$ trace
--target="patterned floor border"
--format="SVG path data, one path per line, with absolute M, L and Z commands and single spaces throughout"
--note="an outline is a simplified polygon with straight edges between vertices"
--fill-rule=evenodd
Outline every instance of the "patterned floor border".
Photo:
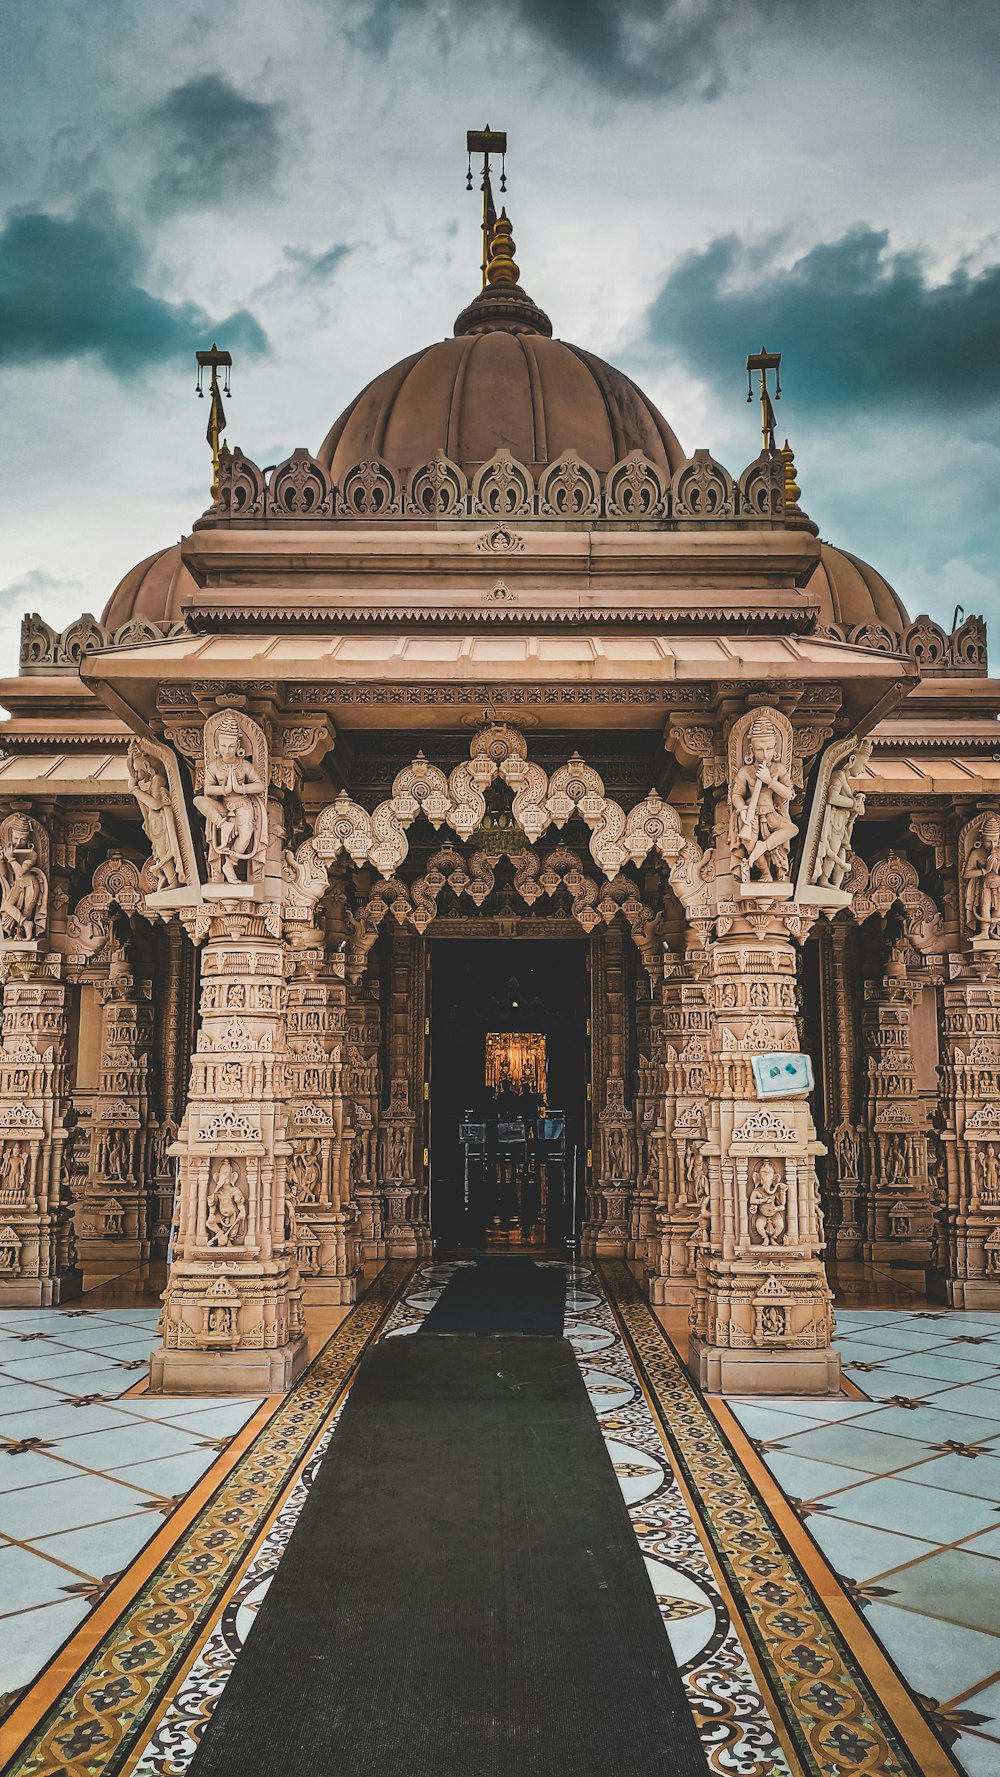
M 880 1656 L 904 1720 L 920 1713 L 875 1642 L 855 1658 L 624 1266 L 608 1265 L 600 1275 L 580 1264 L 569 1268 L 566 1327 L 615 1466 L 713 1774 L 726 1777 L 951 1777 L 957 1768 L 921 1717 L 909 1747 L 869 1682 Z M 357 1362 L 372 1339 L 414 1333 L 457 1267 L 428 1263 L 414 1277 L 407 1266 L 388 1267 L 222 1484 L 3 1773 L 11 1777 L 182 1777 L 249 1632 L 337 1422 Z
M 390 1261 L 321 1351 L 292 1392 L 283 1400 L 170 1550 L 91 1650 L 34 1729 L 29 1732 L 2 1770 L 7 1777 L 122 1777 L 161 1718 L 165 1699 L 199 1647 L 222 1601 L 268 1523 L 334 1415 L 367 1345 L 378 1335 L 413 1271 L 408 1263 Z M 66 1649 L 52 1665 L 66 1669 Z
M 611 1261 L 601 1268 L 615 1318 L 656 1421 L 658 1430 L 725 1594 L 732 1602 L 745 1644 L 766 1681 L 802 1772 L 818 1777 L 950 1777 L 959 1770 L 890 1661 L 872 1637 L 811 1542 L 805 1562 L 793 1547 L 708 1408 L 624 1263 Z M 852 1631 L 850 1638 L 834 1619 L 833 1606 Z M 772 1482 L 769 1492 L 776 1507 L 781 1497 Z M 893 1715 L 906 1718 L 906 1739 Z M 796 1523 L 789 1507 L 789 1529 Z

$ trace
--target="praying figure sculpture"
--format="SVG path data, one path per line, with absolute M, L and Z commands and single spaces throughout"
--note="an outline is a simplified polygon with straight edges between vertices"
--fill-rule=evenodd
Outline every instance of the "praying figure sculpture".
M 731 771 L 729 795 L 731 848 L 741 881 L 785 882 L 789 879 L 790 843 L 798 830 L 788 811 L 795 791 L 785 754 L 790 754 L 791 727 L 777 711 L 760 710 L 735 725 L 730 745 L 732 767 L 733 741 L 739 731 L 738 768 Z
M 988 814 L 982 820 L 965 860 L 964 881 L 966 924 L 972 933 L 982 938 L 1000 937 L 1000 816 Z
M 850 869 L 850 857 L 854 826 L 865 807 L 865 794 L 852 787 L 852 780 L 857 778 L 870 759 L 872 747 L 871 741 L 865 741 L 834 768 L 830 776 L 813 878 L 818 885 L 841 889 Z
M 165 767 L 140 741 L 132 741 L 128 754 L 128 767 L 133 794 L 141 809 L 143 824 L 151 849 L 151 872 L 159 889 L 171 889 L 178 886 L 184 876 L 180 842 Z
M 785 1179 L 770 1159 L 765 1158 L 755 1163 L 751 1173 L 751 1189 L 749 1197 L 749 1208 L 752 1225 L 762 1245 L 773 1245 L 779 1243 L 785 1230 L 785 1209 L 787 1194 Z
M 258 879 L 263 865 L 268 835 L 266 765 L 266 746 L 260 734 L 261 771 L 255 758 L 248 755 L 248 740 L 256 725 L 228 710 L 210 718 L 205 729 L 204 793 L 195 798 L 195 805 L 206 818 L 209 877 L 212 882 L 236 883 Z
M 214 1178 L 208 1199 L 206 1222 L 209 1244 L 216 1246 L 233 1246 L 243 1239 L 247 1225 L 246 1198 L 239 1184 L 240 1175 L 238 1166 L 227 1157 L 215 1162 Z
M 0 830 L 0 929 L 6 939 L 32 941 L 44 927 L 47 904 L 48 884 L 41 862 L 35 823 L 25 814 L 15 814 L 7 818 Z

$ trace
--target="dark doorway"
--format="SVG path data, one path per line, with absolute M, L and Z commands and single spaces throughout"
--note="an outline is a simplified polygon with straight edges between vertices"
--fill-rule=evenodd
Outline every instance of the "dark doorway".
M 582 1218 L 586 1141 L 586 1100 L 589 993 L 586 939 L 439 939 L 431 942 L 430 1041 L 430 1125 L 431 1219 L 436 1245 L 453 1251 L 565 1246 Z M 544 1039 L 544 1090 L 538 1090 L 537 1038 Z M 498 1038 L 511 1037 L 512 1072 L 506 1071 Z M 488 1081 L 487 1038 L 492 1036 L 489 1066 L 493 1077 Z M 522 1063 L 535 1073 L 519 1074 Z

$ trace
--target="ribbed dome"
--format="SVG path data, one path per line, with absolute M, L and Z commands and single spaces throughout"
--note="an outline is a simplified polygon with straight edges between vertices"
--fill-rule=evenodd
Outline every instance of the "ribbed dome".
M 869 564 L 850 553 L 824 542 L 820 547 L 820 560 L 805 587 L 806 594 L 819 599 L 820 608 L 819 623 L 837 623 L 850 630 L 859 625 L 879 623 L 895 635 L 901 635 L 911 621 L 901 600 L 883 576 Z
M 417 352 L 376 377 L 345 410 L 327 436 L 318 454 L 336 482 L 359 462 L 378 456 L 393 467 L 414 469 L 431 460 L 439 449 L 470 474 L 502 447 L 534 471 L 571 449 L 598 472 L 606 472 L 632 450 L 640 450 L 668 476 L 684 461 L 684 453 L 668 423 L 628 376 L 582 348 L 546 336 L 528 317 L 540 314 L 526 297 L 521 305 L 489 288 L 459 318 L 460 334 Z
M 158 623 L 180 622 L 184 614 L 181 607 L 181 600 L 195 590 L 195 582 L 181 559 L 180 544 L 175 544 L 158 551 L 131 568 L 117 586 L 103 612 L 102 623 L 113 631 L 133 618 L 140 617 Z

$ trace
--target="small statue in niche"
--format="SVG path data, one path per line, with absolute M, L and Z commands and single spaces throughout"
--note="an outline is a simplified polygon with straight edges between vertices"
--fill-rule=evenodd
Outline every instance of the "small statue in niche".
M 995 1143 L 989 1142 L 981 1147 L 979 1153 L 979 1174 L 980 1178 L 979 1199 L 982 1206 L 997 1207 L 1000 1203 L 1000 1159 Z
M 684 1158 L 684 1186 L 681 1200 L 682 1204 L 698 1205 L 705 1194 L 708 1176 L 707 1166 L 698 1141 L 689 1141 L 685 1143 Z
M 247 1226 L 246 1197 L 240 1186 L 240 1169 L 230 1158 L 221 1158 L 214 1163 L 214 1174 L 207 1205 L 206 1226 L 210 1244 L 214 1246 L 232 1246 L 243 1239 Z
M 782 735 L 771 711 L 754 714 L 743 735 L 742 762 L 731 782 L 729 794 L 730 810 L 730 840 L 741 881 L 748 883 L 755 878 L 764 882 L 789 880 L 789 846 L 798 829 L 788 813 L 795 792 L 790 772 L 782 757 Z
M 28 1147 L 23 1143 L 5 1143 L 0 1150 L 0 1196 L 9 1201 L 26 1199 L 29 1167 Z
M 231 1337 L 233 1332 L 233 1309 L 227 1305 L 216 1305 L 209 1308 L 207 1318 L 207 1333 L 219 1337 Z
M 133 794 L 141 809 L 143 824 L 151 849 L 151 872 L 159 890 L 178 887 L 184 874 L 180 842 L 165 767 L 140 741 L 132 741 L 128 754 L 128 767 Z
M 296 1199 L 300 1202 L 315 1202 L 318 1197 L 322 1174 L 322 1163 L 319 1139 L 315 1137 L 308 1137 L 292 1157 L 289 1167 L 289 1174 L 294 1183 Z
M 20 1272 L 20 1254 L 22 1243 L 13 1227 L 5 1227 L 0 1230 L 0 1274 L 12 1275 Z
M 841 1122 L 834 1134 L 834 1148 L 838 1171 L 840 1178 L 855 1179 L 859 1177 L 860 1151 L 859 1137 L 856 1130 L 846 1120 Z
M 761 1312 L 761 1331 L 765 1336 L 774 1337 L 784 1336 L 785 1330 L 785 1311 L 783 1307 L 773 1304 L 764 1307 Z
M 867 765 L 871 755 L 872 743 L 866 740 L 832 771 L 828 787 L 814 874 L 815 883 L 840 890 L 850 870 L 851 845 L 855 823 L 865 810 L 865 794 L 852 788 L 851 780 L 857 778 Z
M 889 1137 L 885 1157 L 885 1181 L 887 1185 L 899 1188 L 907 1183 L 907 1149 L 906 1138 L 900 1135 Z
M 988 814 L 983 820 L 965 861 L 965 909 L 968 928 L 982 937 L 994 937 L 1000 934 L 1000 817 Z
M 754 1163 L 750 1174 L 751 1188 L 749 1198 L 749 1209 L 752 1225 L 760 1243 L 764 1245 L 774 1245 L 780 1242 L 785 1230 L 785 1209 L 787 1197 L 787 1186 L 783 1175 L 768 1157 Z
M 41 866 L 39 848 L 34 823 L 24 814 L 14 814 L 3 823 L 0 845 L 0 930 L 5 938 L 31 941 L 44 929 L 48 890 L 46 875 Z
M 615 1126 L 608 1134 L 607 1159 L 609 1177 L 623 1180 L 627 1175 L 627 1148 L 625 1130 Z
M 405 1177 L 407 1164 L 407 1145 L 405 1128 L 394 1126 L 389 1129 L 387 1139 L 387 1174 L 390 1179 L 401 1179 Z
M 195 805 L 206 818 L 210 881 L 234 883 L 256 879 L 262 867 L 267 845 L 268 827 L 266 799 L 267 785 L 248 753 L 240 720 L 231 709 L 209 719 L 205 732 L 204 794 L 195 797 Z

